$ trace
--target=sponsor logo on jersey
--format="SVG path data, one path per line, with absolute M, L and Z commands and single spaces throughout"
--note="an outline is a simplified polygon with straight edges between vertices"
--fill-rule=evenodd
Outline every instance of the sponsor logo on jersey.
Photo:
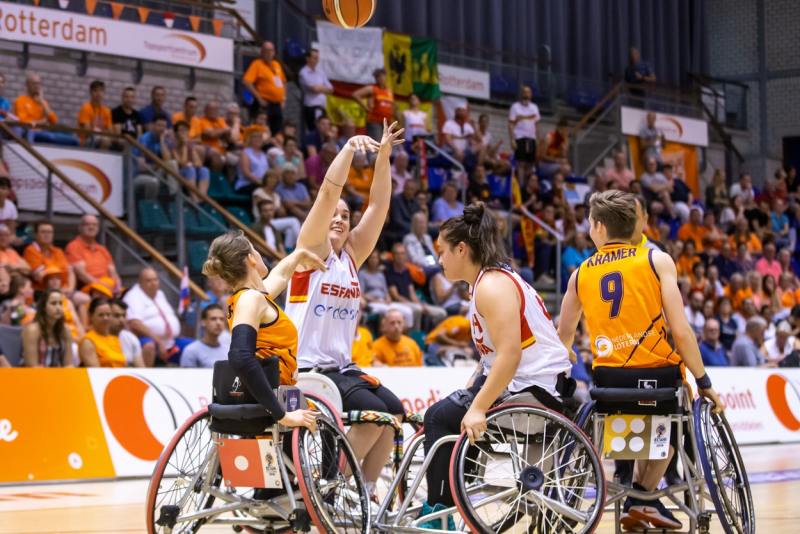
M 345 299 L 360 298 L 361 295 L 360 288 L 357 282 L 353 282 L 350 287 L 346 287 L 328 283 L 321 284 L 320 289 L 321 294 Z
M 608 337 L 603 335 L 601 335 L 596 337 L 595 341 L 595 345 L 597 357 L 604 357 L 610 355 L 614 349 L 614 345 Z

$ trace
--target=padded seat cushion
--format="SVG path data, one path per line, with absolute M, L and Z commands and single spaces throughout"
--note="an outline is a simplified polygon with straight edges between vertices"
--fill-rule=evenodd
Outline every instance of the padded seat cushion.
M 663 415 L 684 413 L 679 403 L 683 379 L 679 366 L 639 369 L 619 368 L 598 366 L 594 370 L 593 380 L 595 387 L 590 393 L 596 402 L 595 411 L 599 413 L 612 414 L 646 414 Z

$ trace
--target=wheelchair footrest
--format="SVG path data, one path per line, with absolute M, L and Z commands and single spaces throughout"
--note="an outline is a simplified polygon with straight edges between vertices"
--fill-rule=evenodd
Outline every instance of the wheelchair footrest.
M 310 520 L 310 516 L 306 510 L 301 508 L 296 508 L 289 517 L 293 532 L 301 532 L 306 533 L 311 530 Z
M 180 507 L 176 505 L 163 505 L 160 510 L 161 513 L 159 518 L 156 522 L 157 525 L 165 527 L 169 533 L 175 525 L 180 512 Z

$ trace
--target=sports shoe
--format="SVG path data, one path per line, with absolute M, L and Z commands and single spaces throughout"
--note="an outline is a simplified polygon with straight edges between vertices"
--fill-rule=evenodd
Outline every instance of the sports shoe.
M 676 519 L 672 513 L 658 500 L 652 500 L 648 501 L 640 501 L 632 505 L 629 512 L 630 517 L 644 521 L 648 521 L 656 527 L 668 529 L 682 529 L 682 523 Z
M 426 501 L 423 505 L 420 517 L 447 509 L 448 507 L 438 502 L 432 509 Z M 442 530 L 442 522 L 440 518 L 436 518 L 421 524 L 416 528 Z M 455 532 L 456 528 L 452 514 L 447 514 L 447 530 Z
M 634 518 L 629 514 L 629 510 L 634 503 L 638 503 L 638 500 L 631 497 L 628 497 L 624 503 L 623 510 L 620 516 L 620 524 L 624 532 L 640 532 L 650 527 L 649 522 Z

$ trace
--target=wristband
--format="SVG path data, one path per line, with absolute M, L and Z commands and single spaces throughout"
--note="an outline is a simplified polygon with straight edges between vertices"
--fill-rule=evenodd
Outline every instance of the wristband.
M 357 152 L 357 149 L 351 146 L 349 140 L 348 141 L 345 145 L 345 148 L 350 150 L 350 151 L 354 153 Z
M 696 383 L 698 388 L 704 390 L 712 388 L 712 383 L 710 378 L 707 373 L 701 377 L 696 379 Z

